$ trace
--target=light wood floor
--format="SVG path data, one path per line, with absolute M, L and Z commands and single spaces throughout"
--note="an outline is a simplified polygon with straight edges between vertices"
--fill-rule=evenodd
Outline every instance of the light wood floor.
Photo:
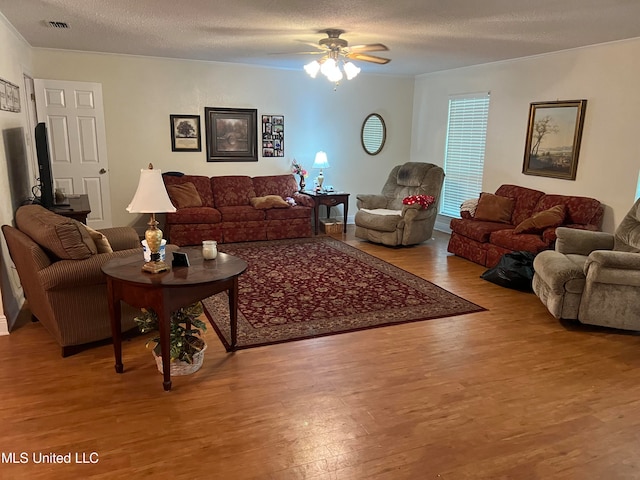
M 361 242 L 350 231 L 345 241 L 489 309 L 484 312 L 258 348 L 227 355 L 211 328 L 206 335 L 209 345 L 202 370 L 190 377 L 173 377 L 173 391 L 165 393 L 155 365 L 140 336 L 123 345 L 125 374 L 114 373 L 112 347 L 106 344 L 64 359 L 43 327 L 28 322 L 0 341 L 0 452 L 27 452 L 30 463 L 19 465 L 0 464 L 0 479 L 31 479 L 249 479 L 640 479 L 640 336 L 562 325 L 548 313 L 534 295 L 502 288 L 479 279 L 484 268 L 446 253 L 447 235 L 436 234 L 436 240 L 413 248 L 394 249 Z M 98 453 L 98 464 L 33 464 L 32 453 L 80 454 Z

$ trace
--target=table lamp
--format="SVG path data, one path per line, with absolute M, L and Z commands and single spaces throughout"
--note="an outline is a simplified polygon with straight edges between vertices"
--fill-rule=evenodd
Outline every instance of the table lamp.
M 162 231 L 156 227 L 159 225 L 155 218 L 155 213 L 175 212 L 176 210 L 169 197 L 161 175 L 161 170 L 153 169 L 151 162 L 148 169 L 141 169 L 138 187 L 132 200 L 125 210 L 131 213 L 150 213 L 151 217 L 148 224 L 149 226 L 145 233 L 145 237 L 151 256 L 150 261 L 143 265 L 142 270 L 151 273 L 158 273 L 164 271 L 169 270 L 169 266 L 165 262 L 160 259 L 160 250 L 162 239 Z
M 324 179 L 323 174 L 323 168 L 329 168 L 330 166 L 328 162 L 327 155 L 324 151 L 320 151 L 316 153 L 314 162 L 312 168 L 319 168 L 320 172 L 316 180 L 317 180 L 318 186 L 320 190 L 323 190 L 323 183 Z

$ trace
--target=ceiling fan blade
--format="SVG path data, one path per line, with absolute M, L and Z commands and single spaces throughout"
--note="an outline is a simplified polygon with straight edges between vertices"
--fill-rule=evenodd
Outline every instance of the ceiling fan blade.
M 379 43 L 374 44 L 367 44 L 352 46 L 348 49 L 353 52 L 355 51 L 362 52 L 386 51 L 389 51 L 388 47 Z
M 353 52 L 346 55 L 346 57 L 350 59 L 364 61 L 379 64 L 386 64 L 390 62 L 390 59 L 369 55 L 357 53 L 358 52 Z
M 317 43 L 315 43 L 299 39 L 295 42 L 301 43 L 314 48 L 319 49 L 326 50 L 326 47 Z
M 276 52 L 268 53 L 268 55 L 280 56 L 293 55 L 326 55 L 326 52 L 322 51 L 307 51 L 305 52 Z

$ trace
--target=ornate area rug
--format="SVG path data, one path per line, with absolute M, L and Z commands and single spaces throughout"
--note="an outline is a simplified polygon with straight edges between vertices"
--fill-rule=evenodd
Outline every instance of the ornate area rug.
M 219 250 L 244 259 L 250 267 L 239 278 L 238 349 L 260 346 L 352 331 L 477 312 L 485 309 L 412 274 L 328 236 L 300 239 L 218 245 Z M 226 292 L 204 299 L 205 313 L 225 346 L 229 346 L 230 333 L 228 299 Z

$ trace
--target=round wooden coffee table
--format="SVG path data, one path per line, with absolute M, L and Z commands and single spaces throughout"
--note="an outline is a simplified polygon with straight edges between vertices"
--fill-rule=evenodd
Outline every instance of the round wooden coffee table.
M 215 260 L 203 260 L 201 247 L 188 247 L 178 250 L 188 254 L 190 267 L 173 267 L 169 271 L 158 273 L 148 273 L 140 270 L 144 262 L 142 252 L 138 255 L 110 260 L 101 268 L 107 278 L 108 297 L 115 357 L 115 369 L 119 374 L 124 371 L 122 360 L 121 311 L 121 300 L 136 308 L 152 308 L 158 316 L 159 332 L 164 376 L 163 385 L 165 390 L 171 390 L 170 363 L 170 326 L 171 312 L 222 291 L 228 291 L 229 300 L 231 340 L 230 351 L 236 350 L 237 334 L 238 278 L 247 268 L 245 260 L 220 252 Z

